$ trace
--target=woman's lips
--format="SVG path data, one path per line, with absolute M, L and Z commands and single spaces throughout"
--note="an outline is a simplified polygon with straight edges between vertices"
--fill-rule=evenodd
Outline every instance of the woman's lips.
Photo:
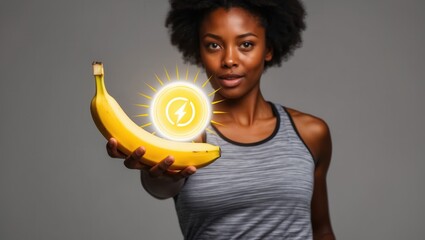
M 242 75 L 234 74 L 226 74 L 224 75 L 220 75 L 218 78 L 219 81 L 221 86 L 230 88 L 238 86 L 242 81 L 243 77 Z

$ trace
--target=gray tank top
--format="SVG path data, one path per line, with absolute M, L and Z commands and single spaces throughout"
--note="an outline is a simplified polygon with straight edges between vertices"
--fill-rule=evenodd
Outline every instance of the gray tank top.
M 178 195 L 174 197 L 175 205 L 181 229 L 185 239 L 226 239 L 312 239 L 311 214 L 311 201 L 313 190 L 313 184 L 315 163 L 309 150 L 299 135 L 290 116 L 284 107 L 271 103 L 277 121 L 274 133 L 266 139 L 256 143 L 244 144 L 234 142 L 226 138 L 212 126 L 216 133 L 207 133 L 207 142 L 220 146 L 222 152 L 221 157 L 211 164 L 198 170 L 196 174 L 189 177 Z

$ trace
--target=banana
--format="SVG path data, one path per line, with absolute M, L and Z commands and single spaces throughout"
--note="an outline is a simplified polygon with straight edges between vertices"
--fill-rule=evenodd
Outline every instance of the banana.
M 109 95 L 106 89 L 104 81 L 104 71 L 102 62 L 93 62 L 93 73 L 96 83 L 96 93 L 91 102 L 91 114 L 96 125 L 99 130 L 107 140 L 112 137 L 117 139 L 118 145 L 118 149 L 122 152 L 127 155 L 131 154 L 134 150 L 140 146 L 144 146 L 146 150 L 142 160 L 146 165 L 154 166 L 170 154 L 176 159 L 169 169 L 176 170 L 180 170 L 188 166 L 194 166 L 198 168 L 204 167 L 220 157 L 220 147 L 205 143 L 199 143 L 179 142 L 167 140 L 156 136 L 148 132 L 133 122 L 126 114 L 114 98 Z

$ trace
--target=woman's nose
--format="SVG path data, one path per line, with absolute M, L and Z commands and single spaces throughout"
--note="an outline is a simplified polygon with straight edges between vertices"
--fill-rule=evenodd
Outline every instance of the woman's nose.
M 222 62 L 222 66 L 226 68 L 231 68 L 237 66 L 238 64 L 237 56 L 235 50 L 231 48 L 229 48 L 225 51 Z

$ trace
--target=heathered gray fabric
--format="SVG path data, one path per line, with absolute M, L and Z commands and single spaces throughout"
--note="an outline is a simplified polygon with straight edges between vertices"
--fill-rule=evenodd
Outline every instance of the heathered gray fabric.
M 207 133 L 207 142 L 221 146 L 222 153 L 221 158 L 204 168 L 198 169 L 197 173 L 188 178 L 180 193 L 174 198 L 179 222 L 185 239 L 221 239 L 225 240 L 234 239 L 312 239 L 311 214 L 310 205 L 313 189 L 314 170 L 315 164 L 311 154 L 295 130 L 290 117 L 282 106 L 276 104 L 272 104 L 277 120 L 275 132 L 269 138 L 257 143 L 245 144 L 230 142 L 218 134 Z

